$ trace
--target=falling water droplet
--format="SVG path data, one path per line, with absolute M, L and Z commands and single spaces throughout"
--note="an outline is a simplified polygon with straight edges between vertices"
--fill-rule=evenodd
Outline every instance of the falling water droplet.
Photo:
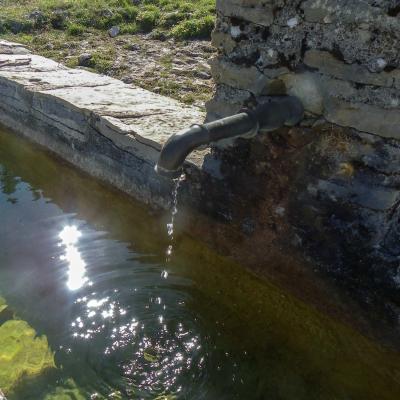
M 168 277 L 168 272 L 165 270 L 163 270 L 161 274 L 161 277 L 165 279 L 169 278 Z
M 168 223 L 167 226 L 168 235 L 171 236 L 172 236 L 173 232 L 173 225 L 172 223 Z
M 166 253 L 166 265 L 170 262 L 173 251 L 174 231 L 174 226 L 176 214 L 178 213 L 178 193 L 181 182 L 185 179 L 185 174 L 182 174 L 180 177 L 174 180 L 174 188 L 172 196 L 171 221 L 167 224 L 167 232 L 170 239 L 170 243 L 167 248 Z M 164 271 L 162 274 L 162 275 L 165 279 L 168 275 L 167 271 Z M 165 272 L 166 276 L 163 276 Z

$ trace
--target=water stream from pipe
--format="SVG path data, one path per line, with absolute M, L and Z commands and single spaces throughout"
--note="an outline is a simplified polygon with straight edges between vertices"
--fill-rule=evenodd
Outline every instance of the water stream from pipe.
M 171 260 L 172 254 L 173 252 L 175 220 L 178 212 L 178 194 L 181 182 L 185 180 L 186 176 L 184 173 L 181 176 L 173 180 L 174 185 L 172 196 L 171 218 L 169 223 L 167 223 L 167 231 L 169 238 L 169 244 L 166 251 L 166 258 L 165 263 L 166 267 L 162 273 L 162 277 L 166 279 L 168 275 L 167 267 Z

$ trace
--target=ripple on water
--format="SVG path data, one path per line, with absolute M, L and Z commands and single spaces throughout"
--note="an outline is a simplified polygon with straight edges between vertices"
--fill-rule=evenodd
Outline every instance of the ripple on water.
M 69 311 L 71 322 L 69 327 L 71 340 L 66 349 L 63 359 L 65 365 L 75 358 L 75 354 L 85 354 L 86 365 L 95 370 L 102 364 L 101 370 L 114 369 L 118 364 L 122 375 L 116 374 L 110 385 L 128 395 L 134 394 L 143 396 L 181 393 L 188 390 L 184 383 L 189 380 L 200 383 L 203 378 L 207 344 L 199 332 L 201 320 L 191 313 L 186 304 L 191 301 L 190 281 L 175 274 L 166 275 L 163 263 L 137 263 L 136 254 L 126 250 L 125 244 L 114 242 L 98 236 L 87 227 L 78 228 L 79 221 L 76 225 L 66 225 L 59 234 L 63 255 L 60 259 L 67 264 L 68 274 L 66 285 L 70 291 L 70 296 L 75 298 Z M 94 262 L 91 247 L 102 250 L 101 262 Z M 89 265 L 84 261 L 86 253 L 91 261 Z M 85 244 L 85 237 L 92 238 Z M 115 247 L 121 247 L 120 252 Z

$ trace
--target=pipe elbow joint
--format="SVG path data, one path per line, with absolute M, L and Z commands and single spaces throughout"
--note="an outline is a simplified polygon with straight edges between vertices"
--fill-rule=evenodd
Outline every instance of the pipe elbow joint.
M 300 122 L 303 118 L 304 111 L 301 101 L 295 97 L 289 96 L 277 96 L 268 98 L 254 109 L 250 110 L 244 110 L 241 113 L 202 125 L 194 125 L 188 129 L 179 132 L 170 137 L 164 145 L 161 151 L 157 164 L 155 168 L 156 172 L 171 179 L 178 177 L 181 173 L 183 163 L 190 152 L 202 145 L 208 145 L 213 142 L 217 142 L 224 139 L 239 137 L 249 137 L 253 136 L 259 132 L 266 132 L 275 130 L 284 126 L 293 126 Z
M 187 129 L 183 130 L 171 136 L 163 146 L 156 166 L 155 167 L 156 172 L 161 175 L 173 179 L 178 178 L 182 172 L 182 166 L 187 156 L 196 148 L 209 142 L 208 132 L 203 125 L 194 125 Z

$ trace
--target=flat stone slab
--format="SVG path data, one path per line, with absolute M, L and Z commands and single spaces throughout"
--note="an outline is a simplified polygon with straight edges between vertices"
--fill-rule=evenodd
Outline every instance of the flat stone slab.
M 19 84 L 27 90 L 54 97 L 74 107 L 81 109 L 88 113 L 94 113 L 100 116 L 108 117 L 109 124 L 115 123 L 116 129 L 123 134 L 131 134 L 158 149 L 172 134 L 193 124 L 203 122 L 205 115 L 200 109 L 185 105 L 177 101 L 122 82 L 118 80 L 79 69 L 70 69 L 52 60 L 39 56 L 27 53 L 21 54 L 23 48 L 19 45 L 0 41 L 0 77 Z
M 0 40 L 0 123 L 5 125 L 45 146 L 91 174 L 106 180 L 127 192 L 143 200 L 143 187 L 153 179 L 154 186 L 158 185 L 157 178 L 147 172 L 131 169 L 118 178 L 118 173 L 106 173 L 105 170 L 111 163 L 118 172 L 118 164 L 129 155 L 153 168 L 162 146 L 171 135 L 196 123 L 203 123 L 206 114 L 200 109 L 122 82 L 109 77 L 96 74 L 83 69 L 71 69 L 54 61 L 31 53 L 20 44 Z M 202 165 L 204 152 L 196 152 L 187 160 L 197 165 Z M 140 188 L 131 189 L 128 182 L 133 179 L 134 183 L 140 181 Z M 152 202 L 152 195 L 144 195 L 148 202 Z M 93 144 L 101 140 L 101 145 Z M 110 156 L 111 148 L 114 153 Z

